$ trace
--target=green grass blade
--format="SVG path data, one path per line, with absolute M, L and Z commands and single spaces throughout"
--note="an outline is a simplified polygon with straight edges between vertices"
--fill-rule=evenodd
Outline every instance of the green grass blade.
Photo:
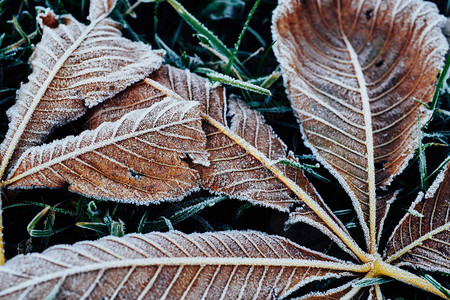
M 418 137 L 418 146 L 419 164 L 419 168 L 421 180 L 421 185 L 422 191 L 426 191 L 428 188 L 427 180 L 427 176 L 426 159 L 424 151 L 425 151 L 425 148 L 422 143 L 422 130 L 420 127 L 420 122 L 419 111 L 417 111 Z
M 219 52 L 227 57 L 229 62 L 232 55 L 232 53 L 214 33 L 213 33 L 197 19 L 184 8 L 180 3 L 175 0 L 167 0 L 167 1 L 183 19 L 187 23 L 197 32 L 202 35 L 208 38 L 210 42 L 211 46 L 218 50 Z M 239 71 L 247 76 L 249 75 L 249 73 L 238 59 L 234 59 L 234 64 Z
M 32 235 L 33 237 L 32 233 L 34 229 L 40 220 L 46 215 L 50 208 L 50 206 L 47 206 L 37 214 L 29 223 L 27 227 L 27 230 L 31 237 Z
M 385 277 L 380 277 L 376 278 L 366 278 L 362 279 L 352 285 L 355 287 L 365 287 L 372 286 L 378 284 L 378 285 L 394 281 L 394 279 Z
M 170 217 L 161 217 L 160 220 L 149 222 L 143 226 L 141 230 L 149 231 L 147 230 L 159 230 L 167 228 L 172 228 L 168 226 L 168 221 L 172 227 L 177 224 L 185 220 L 190 217 L 195 217 L 193 216 L 208 207 L 211 207 L 228 198 L 225 196 L 214 197 L 208 198 L 201 202 L 187 207 L 176 212 Z
M 74 224 L 78 227 L 90 230 L 100 233 L 102 235 L 109 235 L 109 230 L 107 225 L 103 223 L 95 222 L 78 222 Z
M 249 14 L 243 27 L 237 40 L 235 44 L 232 52 L 227 65 L 226 67 L 225 74 L 227 75 L 229 74 L 234 61 L 238 50 L 244 35 L 247 29 L 251 19 L 256 10 L 260 3 L 260 0 L 256 0 Z
M 272 95 L 270 91 L 270 90 L 261 87 L 244 81 L 233 78 L 227 75 L 216 72 L 207 72 L 206 75 L 210 80 L 222 83 L 228 85 L 240 88 L 246 90 L 255 92 L 261 94 L 265 95 L 270 96 Z
M 428 106 L 430 110 L 435 110 L 437 106 L 440 94 L 448 74 L 450 66 L 450 58 L 447 58 L 445 65 L 443 69 L 440 73 L 435 92 L 433 98 L 431 102 Z
M 432 277 L 431 275 L 427 274 L 421 274 L 423 278 L 424 278 L 428 281 L 435 287 L 439 290 L 449 299 L 450 299 L 450 291 L 447 289 Z

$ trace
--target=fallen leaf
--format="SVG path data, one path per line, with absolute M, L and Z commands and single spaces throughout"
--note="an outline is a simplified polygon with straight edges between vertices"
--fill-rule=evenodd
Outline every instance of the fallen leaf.
M 167 233 L 133 234 L 121 238 L 106 237 L 94 242 L 86 241 L 71 246 L 57 245 L 39 254 L 19 255 L 0 268 L 0 299 L 12 299 L 20 296 L 28 298 L 41 299 L 52 296 L 53 299 L 142 299 L 146 298 L 197 299 L 261 299 L 276 297 L 285 297 L 307 283 L 317 280 L 349 276 L 364 269 L 357 265 L 335 259 L 299 246 L 283 238 L 252 231 L 230 231 L 187 235 L 179 232 L 172 231 Z
M 418 214 L 407 213 L 394 231 L 390 239 L 384 256 L 388 262 L 399 265 L 405 265 L 432 271 L 441 271 L 449 273 L 450 257 L 450 164 L 447 165 L 434 182 L 425 195 L 421 193 L 417 199 L 411 206 L 409 211 L 415 210 Z
M 443 65 L 443 61 L 448 45 L 440 29 L 445 23 L 445 18 L 439 14 L 434 4 L 417 0 L 395 1 L 361 1 L 357 4 L 352 1 L 303 1 L 281 1 L 273 16 L 273 39 L 277 41 L 273 48 L 281 66 L 290 101 L 300 124 L 306 143 L 312 150 L 315 156 L 331 171 L 348 193 L 358 214 L 371 254 L 376 252 L 383 219 L 387 213 L 387 201 L 393 200 L 383 196 L 380 191 L 388 186 L 394 177 L 405 168 L 417 146 L 417 111 L 422 126 L 431 114 L 421 103 L 429 103 L 433 97 L 438 71 Z
M 129 85 L 142 79 L 162 64 L 162 51 L 152 51 L 151 47 L 140 42 L 133 42 L 122 37 L 117 23 L 107 17 L 114 7 L 116 1 L 92 0 L 90 10 L 90 25 L 85 25 L 77 21 L 70 15 L 56 16 L 48 9 L 36 17 L 43 31 L 42 39 L 36 46 L 30 61 L 33 71 L 28 78 L 29 82 L 22 85 L 17 94 L 17 103 L 7 111 L 9 121 L 9 129 L 0 148 L 2 160 L 0 168 L 0 178 L 8 166 L 13 164 L 27 148 L 41 144 L 55 128 L 79 117 L 85 113 L 87 107 L 92 107 L 118 93 Z
M 198 99 L 203 105 L 203 117 L 206 121 L 203 126 L 207 137 L 206 148 L 209 154 L 210 165 L 192 166 L 199 171 L 201 186 L 214 192 L 229 195 L 230 197 L 247 200 L 257 204 L 287 212 L 293 204 L 304 205 L 302 209 L 303 214 L 294 219 L 296 223 L 301 221 L 321 229 L 341 247 L 348 249 L 335 232 L 349 236 L 343 224 L 332 213 L 306 178 L 301 170 L 285 164 L 276 164 L 283 159 L 298 163 L 292 153 L 286 153 L 287 147 L 277 136 L 259 113 L 248 108 L 240 101 L 230 100 L 227 108 L 223 88 L 212 88 L 208 80 L 195 74 L 168 66 L 164 66 L 142 82 L 129 88 L 109 101 L 102 104 L 91 111 L 88 116 L 87 127 L 94 128 L 106 121 L 111 121 L 132 110 L 148 106 L 165 97 L 169 96 L 182 101 Z M 307 206 L 313 204 L 322 216 L 317 216 L 317 212 Z M 301 202 L 306 197 L 311 202 L 306 206 Z M 227 110 L 231 120 L 228 126 L 226 115 Z M 347 242 L 356 246 L 350 238 Z M 322 220 L 323 216 L 328 217 L 327 221 Z
M 29 188 L 34 187 L 62 187 L 68 182 L 70 190 L 91 197 L 144 204 L 155 203 L 165 200 L 182 198 L 187 193 L 198 188 L 199 174 L 184 161 L 187 155 L 195 162 L 209 165 L 208 154 L 205 150 L 206 138 L 202 130 L 198 107 L 198 102 L 177 100 L 166 98 L 150 107 L 131 111 L 115 122 L 105 122 L 94 130 L 87 130 L 76 136 L 71 136 L 40 146 L 32 147 L 23 154 L 5 183 L 11 187 Z

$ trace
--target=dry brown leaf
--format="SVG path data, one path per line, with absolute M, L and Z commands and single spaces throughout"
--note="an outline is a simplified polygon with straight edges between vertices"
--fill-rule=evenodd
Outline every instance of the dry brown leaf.
M 199 174 L 183 160 L 187 155 L 195 162 L 208 165 L 208 154 L 205 150 L 206 138 L 201 126 L 201 119 L 199 115 L 198 102 L 177 100 L 167 98 L 149 107 L 131 111 L 115 122 L 105 122 L 94 130 L 86 130 L 76 137 L 72 136 L 44 145 L 30 148 L 21 157 L 5 183 L 12 187 L 62 187 L 68 182 L 70 190 L 92 197 L 145 204 L 154 203 L 164 200 L 180 198 L 194 189 L 198 189 Z
M 421 194 L 418 198 L 411 206 L 409 211 L 398 225 L 390 239 L 385 255 L 386 261 L 394 264 L 418 267 L 432 271 L 441 271 L 450 273 L 450 168 L 448 163 L 428 191 L 426 195 Z
M 85 113 L 86 107 L 91 107 L 116 94 L 131 84 L 140 80 L 159 67 L 162 62 L 161 51 L 152 51 L 151 47 L 140 42 L 133 42 L 122 37 L 117 23 L 107 17 L 117 1 L 93 0 L 90 7 L 90 25 L 81 24 L 70 15 L 56 16 L 49 9 L 37 16 L 43 31 L 42 40 L 37 44 L 30 61 L 33 70 L 28 83 L 23 84 L 18 92 L 16 104 L 8 110 L 7 114 L 10 121 L 8 131 L 0 149 L 2 160 L 0 168 L 0 178 L 11 161 L 15 161 L 29 147 L 41 144 L 53 129 L 81 116 Z
M 207 79 L 191 73 L 187 70 L 181 70 L 168 66 L 164 66 L 159 70 L 152 73 L 150 78 L 129 88 L 112 99 L 98 106 L 89 113 L 87 127 L 94 128 L 106 121 L 111 121 L 134 109 L 145 107 L 154 103 L 167 96 L 182 100 L 198 100 L 203 103 L 205 116 L 216 123 L 205 122 L 203 128 L 207 136 L 207 144 L 206 148 L 209 154 L 210 166 L 198 165 L 193 167 L 199 171 L 201 178 L 201 185 L 205 188 L 217 193 L 223 193 L 235 198 L 247 200 L 257 204 L 285 211 L 293 204 L 301 204 L 300 200 L 286 183 L 280 180 L 279 176 L 283 176 L 291 180 L 296 189 L 300 189 L 327 214 L 334 226 L 348 235 L 347 231 L 340 221 L 331 213 L 329 209 L 306 178 L 301 170 L 284 164 L 276 164 L 280 160 L 287 160 L 295 163 L 299 163 L 291 153 L 286 154 L 287 147 L 277 136 L 259 113 L 248 108 L 241 101 L 229 100 L 230 126 L 226 120 L 226 107 L 224 91 L 221 87 L 213 88 Z M 322 230 L 339 245 L 344 249 L 348 249 L 333 231 L 332 227 L 306 205 L 300 209 L 303 214 L 297 213 L 295 218 L 291 218 L 291 223 L 302 221 Z
M 308 282 L 328 278 L 335 278 L 362 271 L 364 267 L 335 259 L 299 246 L 283 238 L 252 231 L 235 231 L 195 234 L 189 235 L 173 231 L 166 233 L 153 233 L 144 235 L 134 234 L 121 238 L 107 237 L 94 242 L 86 241 L 70 246 L 61 245 L 52 247 L 41 254 L 21 255 L 12 259 L 0 268 L 0 299 L 9 299 L 21 297 L 32 299 L 43 299 L 51 295 L 56 299 L 139 299 L 148 298 L 163 299 L 261 299 L 285 297 Z
M 445 24 L 445 18 L 439 14 L 434 4 L 416 0 L 358 1 L 346 0 L 306 1 L 283 0 L 274 13 L 273 24 L 273 39 L 277 41 L 274 49 L 283 71 L 283 76 L 292 106 L 298 118 L 307 144 L 327 168 L 333 173 L 348 192 L 360 219 L 371 253 L 376 253 L 381 220 L 386 215 L 386 199 L 380 198 L 379 190 L 389 185 L 393 177 L 404 169 L 417 145 L 417 110 L 422 124 L 428 119 L 429 113 L 417 100 L 428 104 L 432 99 L 438 70 L 443 66 L 443 61 L 448 45 L 439 27 Z
M 101 105 L 89 111 L 87 117 L 86 128 L 93 129 L 105 122 L 115 121 L 128 112 L 137 109 L 148 107 L 154 103 L 160 101 L 166 97 L 171 93 L 178 99 L 182 99 L 192 101 L 198 101 L 202 103 L 203 112 L 210 116 L 222 124 L 225 124 L 225 97 L 226 99 L 225 90 L 221 87 L 213 87 L 208 79 L 192 73 L 188 70 L 183 70 L 172 67 L 168 65 L 164 65 L 159 69 L 151 73 L 149 78 L 132 86 Z
M 197 166 L 201 176 L 202 186 L 214 192 L 224 193 L 233 197 L 247 200 L 281 210 L 291 204 L 301 204 L 292 215 L 288 223 L 304 222 L 318 228 L 344 249 L 346 248 L 341 239 L 337 237 L 333 231 L 316 212 L 304 204 L 286 183 L 280 180 L 279 175 L 275 173 L 249 152 L 232 137 L 209 125 L 205 125 L 204 128 L 207 135 L 207 149 L 210 155 L 211 166 Z M 282 175 L 290 179 L 295 185 L 299 187 L 319 206 L 324 210 L 333 221 L 335 226 L 340 228 L 343 232 L 347 232 L 343 224 L 332 213 L 300 169 L 284 164 L 276 164 L 277 161 L 286 160 L 296 164 L 300 163 L 291 152 L 286 155 L 287 147 L 278 137 L 270 126 L 266 124 L 261 114 L 247 107 L 242 101 L 229 99 L 230 130 L 260 152 Z
M 339 287 L 331 289 L 325 292 L 312 292 L 312 293 L 299 298 L 299 300 L 321 300 L 325 299 L 330 300 L 342 300 L 346 299 L 359 300 L 373 300 L 377 299 L 375 296 L 375 292 L 373 287 L 368 290 L 366 289 L 356 288 L 352 285 L 357 282 L 357 280 L 353 280 Z

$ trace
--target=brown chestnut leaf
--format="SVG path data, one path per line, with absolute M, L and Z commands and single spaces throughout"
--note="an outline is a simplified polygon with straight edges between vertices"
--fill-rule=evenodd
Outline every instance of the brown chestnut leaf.
M 327 0 L 323 1 L 303 0 L 295 1 L 281 1 L 273 16 L 273 39 L 277 41 L 274 49 L 281 66 L 290 101 L 300 124 L 305 141 L 319 160 L 332 172 L 350 196 L 365 234 L 370 253 L 376 253 L 382 224 L 392 198 L 381 193 L 391 182 L 394 176 L 403 170 L 417 147 L 417 113 L 422 126 L 431 114 L 421 103 L 429 103 L 432 99 L 439 69 L 443 66 L 443 57 L 449 47 L 439 27 L 445 24 L 445 18 L 439 14 L 434 4 L 417 0 L 398 1 L 394 0 L 378 1 Z
M 390 263 L 398 265 L 405 265 L 432 271 L 437 271 L 450 272 L 450 168 L 450 164 L 447 165 L 434 182 L 425 195 L 420 194 L 417 200 L 413 203 L 405 216 L 395 230 L 389 241 L 384 257 Z
M 225 100 L 225 91 L 220 87 L 213 88 L 208 80 L 187 70 L 181 70 L 168 66 L 164 66 L 142 82 L 132 86 L 109 101 L 103 103 L 91 111 L 88 116 L 87 127 L 94 128 L 103 122 L 113 120 L 134 109 L 146 107 L 168 96 L 181 101 L 198 100 L 203 104 L 202 115 L 205 121 L 203 127 L 207 137 L 206 149 L 209 154 L 210 165 L 193 165 L 200 172 L 200 186 L 214 192 L 228 195 L 233 198 L 247 200 L 257 204 L 288 212 L 293 204 L 305 206 L 298 209 L 290 223 L 304 222 L 320 229 L 346 251 L 348 246 L 358 248 L 339 219 L 334 216 L 304 175 L 302 170 L 285 164 L 278 164 L 277 161 L 284 160 L 299 164 L 293 153 L 287 153 L 287 148 L 259 113 L 251 110 L 240 100 L 230 99 L 227 107 Z M 226 116 L 227 110 L 230 120 L 229 125 Z M 344 243 L 338 235 L 347 240 Z M 309 202 L 304 205 L 304 200 Z
M 129 85 L 142 79 L 160 66 L 162 62 L 161 51 L 152 51 L 151 47 L 140 42 L 133 42 L 122 37 L 117 23 L 107 17 L 114 7 L 116 1 L 93 0 L 90 7 L 89 26 L 76 21 L 71 15 L 56 16 L 48 9 L 37 16 L 43 32 L 42 39 L 36 46 L 30 61 L 33 71 L 28 78 L 29 82 L 22 85 L 17 94 L 17 102 L 6 112 L 10 121 L 8 131 L 0 149 L 2 160 L 0 168 L 0 177 L 2 177 L 8 165 L 12 165 L 27 148 L 41 144 L 55 128 L 79 117 L 85 113 L 87 107 L 92 107 L 118 93 Z
M 194 189 L 198 189 L 198 172 L 192 169 L 182 158 L 188 156 L 195 162 L 208 165 L 208 154 L 205 150 L 206 138 L 202 130 L 197 101 L 182 101 L 166 98 L 149 107 L 131 111 L 115 122 L 106 122 L 94 130 L 87 130 L 76 136 L 71 136 L 40 146 L 32 147 L 23 154 L 5 182 L 10 188 L 19 187 L 23 188 L 38 187 L 62 187 L 69 182 L 69 190 L 91 197 L 144 204 L 156 203 L 162 200 L 177 199 Z
M 121 238 L 106 237 L 94 242 L 86 241 L 70 246 L 61 245 L 52 247 L 41 254 L 19 255 L 0 268 L 0 299 L 9 299 L 21 297 L 29 299 L 43 299 L 51 295 L 56 299 L 191 299 L 264 299 L 285 297 L 307 283 L 317 280 L 347 276 L 363 271 L 366 267 L 335 259 L 320 253 L 309 250 L 280 237 L 252 231 L 231 231 L 197 234 L 187 234 L 173 231 L 167 233 L 131 234 Z
M 82 242 L 72 246 L 54 246 L 43 253 L 16 257 L 0 268 L 0 298 L 99 298 L 250 299 L 296 297 L 303 299 L 383 299 L 381 284 L 395 279 L 443 297 L 450 294 L 445 288 L 407 270 L 403 266 L 449 273 L 450 239 L 449 166 L 439 175 L 426 195 L 418 198 L 394 231 L 383 254 L 378 245 L 384 221 L 397 192 L 387 190 L 389 184 L 404 168 L 415 150 L 419 130 L 431 113 L 424 107 L 432 98 L 437 74 L 448 46 L 439 28 L 444 21 L 432 4 L 416 0 L 281 0 L 273 16 L 275 51 L 281 64 L 285 85 L 306 142 L 316 156 L 338 179 L 350 196 L 360 220 L 368 250 L 363 249 L 318 194 L 298 166 L 299 162 L 260 114 L 235 96 L 227 96 L 224 89 L 189 71 L 166 66 L 159 67 L 160 57 L 147 47 L 121 38 L 113 22 L 106 18 L 115 2 L 94 0 L 90 12 L 91 24 L 85 27 L 69 16 L 58 18 L 49 12 L 41 15 L 44 32 L 43 40 L 32 59 L 34 72 L 18 94 L 18 102 L 8 113 L 23 112 L 11 121 L 11 129 L 3 145 L 3 171 L 10 170 L 1 185 L 6 188 L 61 187 L 68 183 L 71 190 L 92 197 L 143 204 L 182 199 L 184 195 L 201 187 L 210 191 L 289 213 L 288 225 L 301 221 L 316 227 L 352 256 L 353 262 L 344 261 L 301 247 L 286 239 L 257 232 L 231 231 L 188 235 L 177 232 L 126 235 L 123 239 L 107 237 L 95 242 Z M 77 117 L 96 104 L 90 111 L 82 134 L 38 146 L 52 128 Z M 328 279 L 343 278 L 324 290 L 312 289 L 298 290 L 309 282 Z M 62 47 L 42 51 L 46 39 Z M 185 17 L 190 15 L 175 0 L 171 4 Z M 45 63 L 54 54 L 57 62 L 46 70 Z M 103 44 L 105 33 L 109 40 L 120 39 L 120 44 Z M 141 65 L 145 60 L 140 55 L 150 55 L 152 63 Z M 128 57 L 132 51 L 137 51 L 139 59 Z M 55 106 L 47 99 L 56 99 L 62 106 Z M 128 43 L 126 54 L 118 48 Z M 111 70 L 101 70 L 107 60 Z M 41 129 L 39 122 L 52 124 Z M 41 113 L 52 110 L 47 119 Z

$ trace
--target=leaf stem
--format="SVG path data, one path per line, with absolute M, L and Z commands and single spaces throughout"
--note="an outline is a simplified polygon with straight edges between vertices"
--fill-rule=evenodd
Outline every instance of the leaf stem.
M 357 244 L 349 234 L 342 230 L 323 208 L 317 203 L 304 191 L 295 183 L 280 172 L 278 168 L 275 167 L 276 162 L 270 160 L 266 157 L 258 150 L 228 128 L 205 113 L 201 113 L 201 117 L 215 127 L 222 133 L 230 138 L 247 151 L 258 160 L 294 193 L 322 219 L 325 223 L 347 246 L 363 263 L 374 261 L 374 256 L 363 251 Z M 168 96 L 180 100 L 185 100 L 181 96 L 167 88 L 158 82 L 146 77 L 144 81 L 160 90 Z
M 435 294 L 441 297 L 446 298 L 444 294 L 438 289 L 425 279 L 418 276 L 412 273 L 395 266 L 389 264 L 385 262 L 380 260 L 376 260 L 373 264 L 373 269 L 377 275 L 384 275 L 414 286 L 418 287 L 427 291 Z
M 229 129 L 206 114 L 200 114 L 203 118 L 220 131 L 232 139 L 239 145 L 249 152 L 251 155 L 257 159 L 294 193 L 298 197 L 322 219 L 326 224 L 349 248 L 361 261 L 365 263 L 373 261 L 373 256 L 363 251 L 346 232 L 343 231 L 320 205 L 314 201 L 311 197 L 296 184 L 279 171 L 274 165 L 272 161 L 270 161 L 259 151 Z

